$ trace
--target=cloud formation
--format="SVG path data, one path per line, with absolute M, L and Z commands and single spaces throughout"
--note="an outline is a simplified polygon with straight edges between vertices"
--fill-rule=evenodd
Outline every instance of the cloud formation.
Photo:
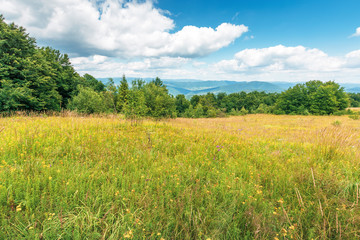
M 350 36 L 355 37 L 356 37 L 360 36 L 360 27 L 358 27 L 353 35 Z
M 148 0 L 144 2 L 119 0 L 96 1 L 92 0 L 11 0 L 0 0 L 0 10 L 8 21 L 13 21 L 25 27 L 36 39 L 50 43 L 54 47 L 63 49 L 79 56 L 101 55 L 124 58 L 145 57 L 192 57 L 205 56 L 230 44 L 248 30 L 247 26 L 223 23 L 215 29 L 208 27 L 185 26 L 179 32 L 171 33 L 175 26 L 174 22 L 165 11 L 155 8 L 152 1 Z
M 234 55 L 233 59 L 219 61 L 214 63 L 200 62 L 195 59 L 176 57 L 147 58 L 137 61 L 118 61 L 112 58 L 101 56 L 93 56 L 89 58 L 73 58 L 72 61 L 78 71 L 83 74 L 89 72 L 95 76 L 100 77 L 112 77 L 121 76 L 124 72 L 126 76 L 138 77 L 152 77 L 159 76 L 163 78 L 197 79 L 212 80 L 265 81 L 305 81 L 313 79 L 326 80 L 335 80 L 341 82 L 353 82 L 360 74 L 360 50 L 353 51 L 341 57 L 333 57 L 318 49 L 314 48 L 313 49 L 302 46 L 290 47 L 280 45 L 272 47 L 257 49 L 247 49 L 240 51 Z
M 302 46 L 288 47 L 282 45 L 278 45 L 273 47 L 258 49 L 246 49 L 236 53 L 234 59 L 220 61 L 216 66 L 220 69 L 227 71 L 241 72 L 248 71 L 285 71 L 289 70 L 326 71 L 337 71 L 343 66 L 344 62 L 342 59 L 331 57 L 319 49 L 310 49 Z

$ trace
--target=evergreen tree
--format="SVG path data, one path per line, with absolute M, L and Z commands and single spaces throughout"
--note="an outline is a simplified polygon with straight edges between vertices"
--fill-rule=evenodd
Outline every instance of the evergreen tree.
M 117 108 L 119 112 L 122 112 L 125 104 L 126 104 L 128 97 L 129 88 L 128 83 L 125 77 L 125 75 L 123 75 L 122 79 L 118 88 L 118 95 Z

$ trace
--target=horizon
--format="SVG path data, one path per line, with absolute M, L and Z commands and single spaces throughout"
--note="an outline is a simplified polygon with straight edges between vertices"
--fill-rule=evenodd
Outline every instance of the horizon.
M 24 27 L 31 36 L 36 38 L 39 46 L 49 46 L 69 55 L 73 66 L 82 75 L 88 73 L 97 78 L 116 78 L 124 74 L 128 77 L 138 78 L 191 79 L 206 81 L 227 81 L 250 82 L 282 82 L 297 83 L 311 80 L 332 81 L 342 84 L 360 84 L 360 23 L 357 10 L 360 6 L 360 1 L 348 0 L 342 2 L 321 0 L 314 2 L 309 0 L 299 1 L 291 1 L 279 0 L 270 2 L 265 0 L 220 2 L 212 0 L 189 1 L 151 0 L 78 0 L 52 1 L 0 0 L 0 12 L 8 23 L 11 22 Z

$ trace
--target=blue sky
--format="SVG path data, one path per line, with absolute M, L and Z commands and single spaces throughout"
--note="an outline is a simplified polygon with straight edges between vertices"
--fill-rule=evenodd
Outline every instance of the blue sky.
M 214 0 L 200 1 L 185 0 L 181 1 L 165 0 L 159 0 L 156 6 L 170 11 L 177 25 L 177 30 L 186 25 L 194 24 L 198 26 L 206 26 L 215 27 L 224 22 L 230 22 L 236 24 L 243 24 L 250 27 L 248 35 L 256 36 L 250 42 L 243 39 L 237 39 L 235 43 L 230 46 L 231 50 L 240 50 L 244 48 L 260 48 L 272 46 L 280 44 L 293 46 L 297 45 L 301 45 L 309 47 L 319 48 L 330 54 L 341 55 L 353 50 L 360 48 L 360 43 L 359 39 L 349 37 L 360 24 L 360 1 L 356 0 L 346 0 L 342 1 L 336 0 L 278 0 L 274 1 L 264 0 L 260 0 L 218 1 Z
M 176 1 L 172 0 L 148 0 L 136 1 L 114 0 L 54 0 L 50 1 L 38 0 L 0 0 L 0 12 L 8 22 L 14 22 L 25 27 L 32 36 L 36 37 L 40 45 L 48 45 L 70 55 L 73 65 L 81 74 L 89 73 L 97 77 L 116 77 L 125 74 L 131 77 L 187 78 L 209 80 L 268 81 L 304 81 L 315 79 L 326 81 L 333 80 L 340 82 L 360 82 L 360 1 L 350 0 L 339 1 L 331 0 L 273 0 L 241 0 L 237 1 L 193 0 Z

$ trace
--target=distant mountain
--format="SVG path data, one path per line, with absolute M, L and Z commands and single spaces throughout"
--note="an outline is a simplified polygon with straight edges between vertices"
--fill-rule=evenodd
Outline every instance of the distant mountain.
M 241 81 L 243 82 L 223 80 L 211 81 L 191 79 L 162 79 L 164 83 L 167 87 L 169 91 L 169 93 L 175 96 L 180 94 L 184 94 L 188 98 L 194 95 L 203 95 L 209 92 L 216 94 L 222 92 L 229 94 L 243 91 L 246 92 L 257 91 L 261 92 L 262 91 L 270 93 L 274 93 L 275 92 L 279 93 L 286 90 L 291 87 L 292 87 L 299 83 L 285 82 L 271 82 L 253 81 L 249 82 Z M 360 84 L 345 83 L 340 85 L 345 88 L 345 91 L 349 92 L 360 93 Z M 122 78 L 119 77 L 112 78 L 117 85 Z M 101 82 L 107 83 L 109 78 L 98 78 Z M 153 78 L 142 78 L 145 82 L 149 82 L 153 80 Z M 137 78 L 130 78 L 126 77 L 130 85 L 132 80 Z
M 355 87 L 353 88 L 347 88 L 349 89 L 345 88 L 345 89 L 347 92 L 354 93 L 360 93 L 360 87 Z
M 244 91 L 245 92 L 257 91 L 274 92 L 280 92 L 283 90 L 282 89 L 275 85 L 271 83 L 263 82 L 235 82 L 227 81 L 223 83 L 214 84 L 210 84 L 213 86 L 211 87 L 205 88 L 204 85 L 202 89 L 195 90 L 195 89 L 185 94 L 188 98 L 194 95 L 202 95 L 207 93 L 210 92 L 217 94 L 221 92 L 224 92 L 228 94 Z M 219 86 L 214 86 L 214 85 L 218 85 Z

